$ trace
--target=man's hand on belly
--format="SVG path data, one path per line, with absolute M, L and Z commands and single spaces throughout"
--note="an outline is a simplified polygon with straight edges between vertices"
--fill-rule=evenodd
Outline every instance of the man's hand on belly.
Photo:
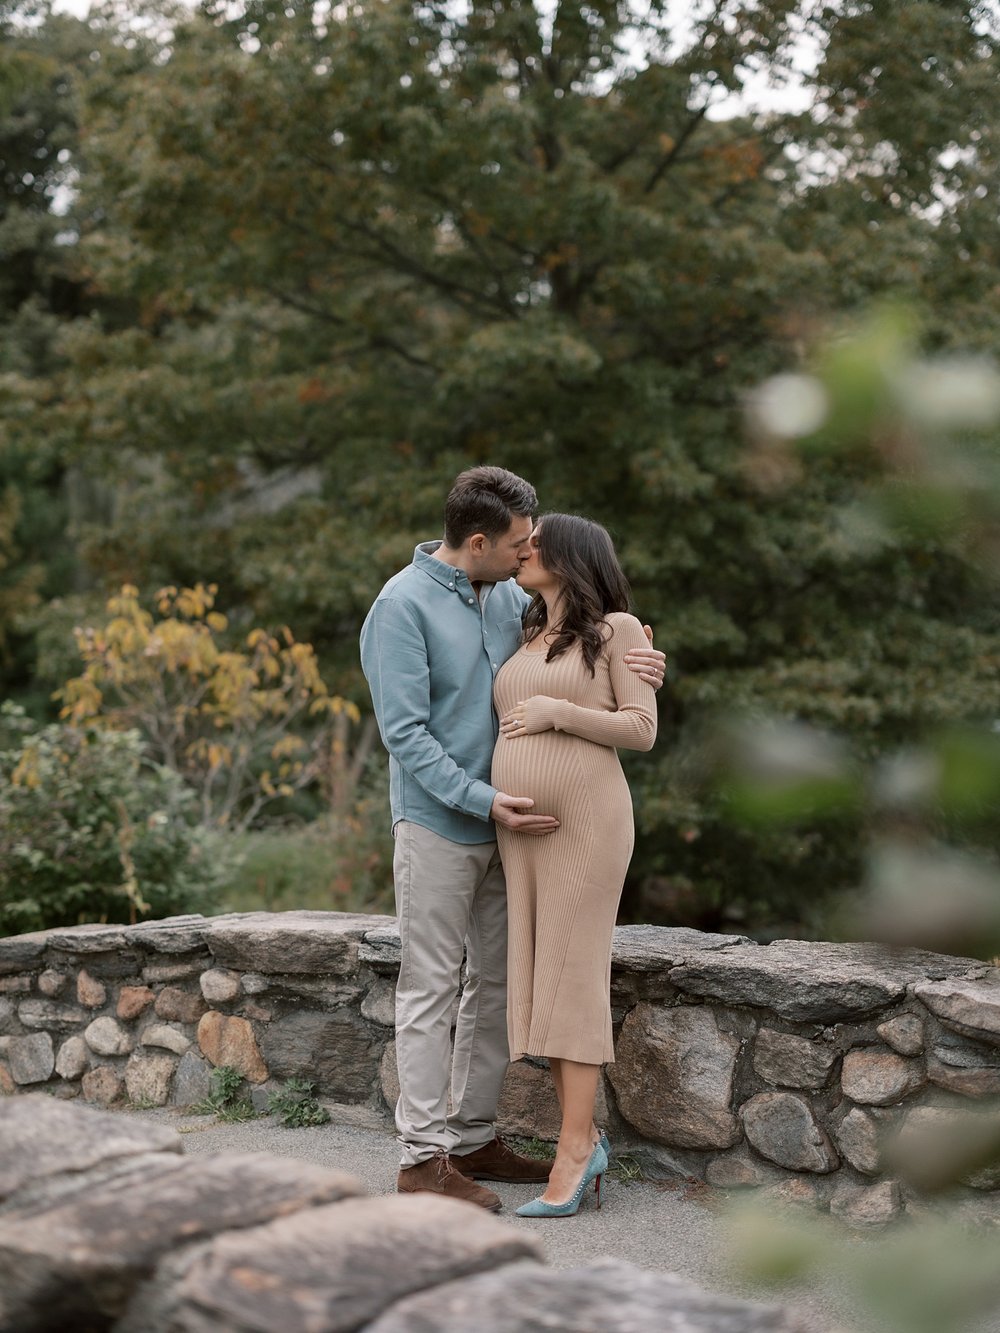
M 547 815 L 524 813 L 534 807 L 534 802 L 531 798 L 512 796 L 498 791 L 491 807 L 491 818 L 498 824 L 511 831 L 534 835 L 544 835 L 554 832 L 559 826 L 559 820 Z

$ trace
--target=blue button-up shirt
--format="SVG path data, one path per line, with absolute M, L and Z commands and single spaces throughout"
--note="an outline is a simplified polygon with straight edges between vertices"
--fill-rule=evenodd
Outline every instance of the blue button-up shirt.
M 465 573 L 434 557 L 438 541 L 417 546 L 412 563 L 387 582 L 366 617 L 361 634 L 361 657 L 382 739 L 390 755 L 390 800 L 393 821 L 410 820 L 461 844 L 484 843 L 496 837 L 489 817 L 496 790 L 488 782 L 498 728 L 492 700 L 493 680 L 498 670 L 520 644 L 523 614 L 531 599 L 513 580 L 481 587 L 478 599 Z

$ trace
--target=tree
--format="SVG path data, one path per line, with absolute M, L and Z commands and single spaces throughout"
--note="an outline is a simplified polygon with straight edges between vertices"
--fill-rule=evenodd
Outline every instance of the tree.
M 84 554 L 104 578 L 224 581 L 260 619 L 292 623 L 334 669 L 339 690 L 363 701 L 354 648 L 357 624 L 382 580 L 438 527 L 441 497 L 455 471 L 475 461 L 499 461 L 535 480 L 546 508 L 582 510 L 616 533 L 639 607 L 672 659 L 664 731 L 674 742 L 630 767 L 640 802 L 636 878 L 658 876 L 673 901 L 690 886 L 692 918 L 711 925 L 763 898 L 793 913 L 801 885 L 836 886 L 855 877 L 857 827 L 753 836 L 732 832 L 687 774 L 704 714 L 734 700 L 845 728 L 869 750 L 905 733 L 917 718 L 979 705 L 999 638 L 995 609 L 960 560 L 934 539 L 858 556 L 839 539 L 835 515 L 865 478 L 850 458 L 831 457 L 790 489 L 761 492 L 743 458 L 742 401 L 750 386 L 800 358 L 820 323 L 891 287 L 926 304 L 925 341 L 942 348 L 996 337 L 996 310 L 971 304 L 970 290 L 1000 279 L 986 223 L 995 182 L 996 27 L 986 6 L 964 3 L 716 3 L 697 7 L 685 38 L 662 3 L 640 15 L 625 4 L 558 5 L 550 20 L 519 0 L 473 3 L 467 11 L 388 0 L 329 10 L 295 1 L 206 7 L 157 31 L 123 34 L 87 90 L 84 254 L 107 299 L 136 304 L 133 325 L 74 329 L 53 429 L 89 470 L 114 469 L 129 503 Z M 809 109 L 792 115 L 715 111 L 753 75 L 783 77 L 805 30 L 820 50 Z
M 60 690 L 61 718 L 77 726 L 135 730 L 143 737 L 153 761 L 181 775 L 197 793 L 201 823 L 215 827 L 249 828 L 269 806 L 344 770 L 347 722 L 360 720 L 356 706 L 327 692 L 310 645 L 297 642 L 287 626 L 276 637 L 257 627 L 246 636 L 246 652 L 227 646 L 221 641 L 229 622 L 214 608 L 216 585 L 163 589 L 157 595 L 158 620 L 142 607 L 137 589 L 128 585 L 108 601 L 106 624 L 76 629 L 75 638 L 85 669 Z M 364 767 L 364 745 L 353 768 Z M 358 772 L 348 794 L 353 798 Z

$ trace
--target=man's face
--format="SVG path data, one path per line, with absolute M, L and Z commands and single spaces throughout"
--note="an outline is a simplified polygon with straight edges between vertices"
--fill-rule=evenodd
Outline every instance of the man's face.
M 472 568 L 467 568 L 466 572 L 470 579 L 477 582 L 494 583 L 504 581 L 516 575 L 522 563 L 530 554 L 530 539 L 533 529 L 533 523 L 530 517 L 519 517 L 515 516 L 506 532 L 493 540 L 478 536 L 471 539 L 470 546 Z

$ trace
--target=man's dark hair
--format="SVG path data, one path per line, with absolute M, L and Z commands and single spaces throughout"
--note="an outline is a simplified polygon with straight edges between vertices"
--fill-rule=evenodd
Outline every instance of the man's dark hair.
M 446 501 L 444 537 L 448 548 L 457 549 L 472 535 L 481 533 L 493 542 L 508 530 L 514 516 L 523 517 L 532 516 L 538 502 L 534 488 L 522 478 L 505 469 L 494 466 L 478 466 L 461 473 L 455 481 Z

